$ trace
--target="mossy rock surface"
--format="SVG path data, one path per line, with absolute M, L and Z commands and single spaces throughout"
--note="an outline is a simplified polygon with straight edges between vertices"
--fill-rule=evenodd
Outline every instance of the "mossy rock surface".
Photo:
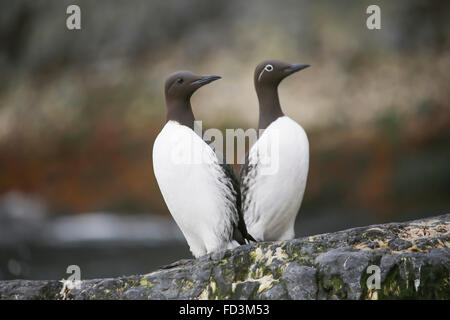
M 41 281 L 22 280 L 0 281 L 0 299 L 450 299 L 450 213 L 442 216 L 407 222 L 376 225 L 280 242 L 259 243 L 242 246 L 233 250 L 222 251 L 162 268 L 148 274 L 106 279 L 83 280 L 78 288 L 67 287 L 62 291 L 63 283 L 57 280 Z M 369 266 L 379 267 L 380 289 L 368 288 L 367 282 L 372 274 L 367 271 Z

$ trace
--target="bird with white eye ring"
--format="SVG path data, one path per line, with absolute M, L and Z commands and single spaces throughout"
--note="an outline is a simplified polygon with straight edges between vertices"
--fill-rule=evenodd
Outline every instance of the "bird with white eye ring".
M 240 171 L 240 185 L 242 201 L 242 210 L 248 231 L 257 241 L 272 241 L 294 239 L 294 223 L 300 208 L 304 193 L 307 179 L 309 164 L 309 143 L 305 132 L 301 126 L 282 112 L 278 95 L 278 86 L 282 80 L 296 72 L 310 66 L 305 64 L 291 64 L 276 60 L 269 60 L 261 63 L 256 67 L 254 75 L 254 82 L 259 104 L 259 134 L 257 142 L 251 147 L 247 155 L 246 160 Z M 274 150 L 275 154 L 271 152 L 267 160 L 264 156 L 267 150 Z M 267 172 L 267 168 L 271 169 L 272 165 L 276 168 Z
M 264 71 L 271 72 L 273 71 L 273 66 L 271 64 L 267 64 L 264 68 L 259 75 L 258 80 L 258 81 L 260 80 L 262 75 L 263 75 Z

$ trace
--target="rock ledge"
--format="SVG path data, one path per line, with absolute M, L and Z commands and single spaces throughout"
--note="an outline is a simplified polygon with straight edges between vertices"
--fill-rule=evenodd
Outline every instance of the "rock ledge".
M 402 223 L 381 224 L 280 242 L 271 242 L 245 245 L 231 251 L 222 251 L 155 271 L 149 274 L 107 279 L 83 280 L 78 288 L 70 288 L 70 282 L 63 291 L 63 283 L 57 280 L 41 281 L 22 280 L 0 281 L 0 299 L 450 299 L 450 213 L 436 217 Z M 369 289 L 367 283 L 375 283 L 371 272 L 366 269 L 379 269 L 380 289 Z

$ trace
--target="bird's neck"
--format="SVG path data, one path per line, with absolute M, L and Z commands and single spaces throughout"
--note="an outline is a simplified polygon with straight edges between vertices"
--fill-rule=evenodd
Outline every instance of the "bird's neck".
M 278 85 L 273 85 L 271 86 L 266 86 L 264 87 L 256 86 L 256 90 L 258 98 L 259 104 L 259 122 L 258 129 L 265 129 L 274 121 L 280 117 L 284 116 L 280 104 L 278 94 Z
M 182 125 L 187 126 L 193 130 L 194 130 L 194 123 L 195 119 L 189 98 L 185 99 L 166 99 L 167 112 L 166 115 L 166 122 L 171 120 L 176 121 Z

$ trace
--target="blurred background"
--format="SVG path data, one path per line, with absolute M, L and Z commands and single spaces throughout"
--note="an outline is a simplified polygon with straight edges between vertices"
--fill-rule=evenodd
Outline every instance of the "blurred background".
M 200 74 L 219 74 L 224 78 L 195 94 L 192 101 L 195 116 L 203 121 L 203 128 L 249 128 L 257 126 L 258 110 L 252 77 L 255 65 L 266 58 L 313 65 L 284 81 L 279 88 L 283 111 L 303 126 L 309 136 L 311 151 L 309 180 L 296 226 L 297 237 L 376 223 L 406 220 L 447 213 L 450 205 L 450 140 L 449 69 L 450 2 L 417 0 L 399 1 L 180 1 L 124 1 L 0 0 L 0 279 L 67 279 L 66 268 L 73 263 L 81 267 L 81 278 L 108 277 L 149 272 L 162 265 L 190 256 L 187 245 L 165 206 L 153 174 L 151 152 L 154 139 L 165 123 L 163 81 L 168 74 L 180 69 L 188 69 Z M 80 5 L 82 30 L 68 31 L 66 25 L 68 4 Z M 372 3 L 381 7 L 381 30 L 368 30 L 366 9 Z

